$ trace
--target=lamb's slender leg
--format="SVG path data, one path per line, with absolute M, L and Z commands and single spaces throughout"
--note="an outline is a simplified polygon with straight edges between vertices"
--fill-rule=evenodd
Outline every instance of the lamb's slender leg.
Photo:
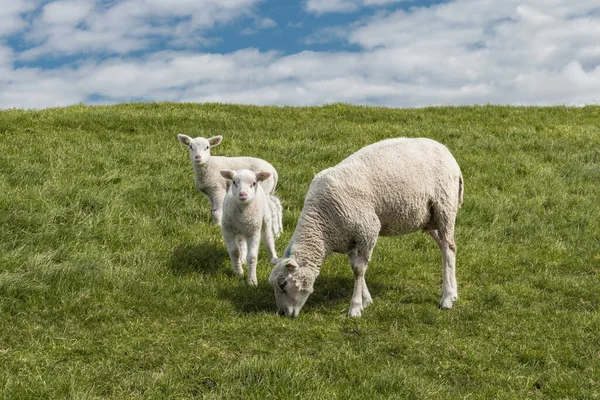
M 272 226 L 272 221 L 269 219 L 264 219 L 262 226 L 262 232 L 263 244 L 268 251 L 271 264 L 276 264 L 278 258 L 276 252 L 275 247 L 275 243 Z
M 256 267 L 258 256 L 260 240 L 260 234 L 257 234 L 247 239 L 247 243 L 248 251 L 246 261 L 247 259 L 248 275 L 247 280 L 249 285 L 254 286 L 258 285 L 256 274 Z
M 222 209 L 225 192 L 217 192 L 210 198 L 211 208 L 211 212 L 214 224 L 221 224 L 222 214 Z
M 240 262 L 242 265 L 245 264 L 247 256 L 247 249 L 246 240 L 242 236 L 238 236 L 237 238 L 237 242 L 239 250 L 240 256 Z
M 456 254 L 456 247 L 454 243 L 454 238 L 453 231 L 451 230 L 441 235 L 440 235 L 438 231 L 430 231 L 428 232 L 436 242 L 441 250 L 442 256 L 443 279 L 442 294 L 442 298 L 440 304 L 440 309 L 448 309 L 452 308 L 454 302 L 457 300 L 458 296 L 457 286 L 455 274 Z
M 223 229 L 223 233 L 226 244 L 230 258 L 232 262 L 233 273 L 234 275 L 243 276 L 242 258 L 241 257 L 240 250 L 236 236 L 225 229 Z
M 348 315 L 352 317 L 359 317 L 366 306 L 368 306 L 372 301 L 370 294 L 367 288 L 364 276 L 366 272 L 368 261 L 367 257 L 354 250 L 348 254 L 355 279 L 353 295 L 352 296 L 350 308 Z

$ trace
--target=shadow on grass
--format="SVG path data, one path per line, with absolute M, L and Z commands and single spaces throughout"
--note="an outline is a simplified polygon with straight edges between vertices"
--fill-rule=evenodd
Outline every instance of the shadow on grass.
M 251 314 L 268 312 L 273 313 L 277 312 L 273 289 L 267 281 L 259 281 L 259 285 L 257 288 L 248 286 L 244 280 L 240 279 L 239 284 L 223 288 L 218 294 L 219 298 L 230 301 L 238 310 L 244 313 Z M 340 303 L 347 303 L 349 306 L 354 286 L 354 281 L 352 277 L 324 276 L 320 276 L 315 283 L 315 289 L 307 301 L 303 308 L 303 312 L 309 311 L 322 307 L 329 307 Z M 385 285 L 375 282 L 368 285 L 369 290 L 373 297 L 385 290 Z
M 189 273 L 196 273 L 213 274 L 217 272 L 223 265 L 224 260 L 228 259 L 228 254 L 226 250 L 223 246 L 208 242 L 193 244 L 186 243 L 179 246 L 173 251 L 168 267 L 174 274 L 181 275 Z

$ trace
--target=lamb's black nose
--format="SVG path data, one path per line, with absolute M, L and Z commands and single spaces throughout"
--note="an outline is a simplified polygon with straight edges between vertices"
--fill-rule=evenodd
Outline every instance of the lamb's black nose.
M 285 316 L 285 311 L 283 310 L 279 310 L 278 313 L 279 316 Z

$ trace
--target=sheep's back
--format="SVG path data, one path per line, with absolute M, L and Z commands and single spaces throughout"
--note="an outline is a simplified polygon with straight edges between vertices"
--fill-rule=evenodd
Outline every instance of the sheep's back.
M 314 179 L 307 196 L 307 203 L 321 203 L 322 211 L 329 218 L 337 219 L 336 224 L 340 225 L 348 224 L 348 229 L 357 229 L 354 222 L 364 220 L 371 212 L 376 215 L 381 225 L 381 234 L 388 235 L 402 234 L 421 229 L 431 222 L 433 205 L 439 203 L 447 204 L 451 208 L 458 208 L 458 180 L 460 176 L 460 170 L 454 158 L 444 145 L 429 139 L 418 139 L 399 138 L 385 140 L 362 148 L 335 166 L 319 173 Z

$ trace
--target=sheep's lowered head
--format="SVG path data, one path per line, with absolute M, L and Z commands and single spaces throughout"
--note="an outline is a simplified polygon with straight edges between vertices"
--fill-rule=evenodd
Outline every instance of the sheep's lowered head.
M 297 317 L 309 296 L 313 291 L 313 285 L 319 271 L 310 267 L 300 268 L 297 261 L 293 258 L 282 258 L 277 263 L 270 275 L 269 282 L 274 288 L 276 303 L 278 310 L 278 314 L 282 316 Z
M 240 204 L 247 203 L 251 203 L 255 198 L 258 187 L 258 183 L 267 179 L 272 175 L 268 172 L 260 172 L 256 174 L 252 171 L 245 169 L 237 171 L 229 170 L 221 170 L 220 172 L 222 176 L 232 182 L 231 189 L 232 196 L 235 201 Z
M 210 155 L 210 148 L 219 145 L 223 139 L 222 136 L 218 136 L 212 137 L 207 139 L 202 137 L 192 138 L 186 135 L 178 134 L 178 138 L 180 142 L 188 147 L 190 152 L 190 158 L 193 164 L 202 165 L 209 161 Z

